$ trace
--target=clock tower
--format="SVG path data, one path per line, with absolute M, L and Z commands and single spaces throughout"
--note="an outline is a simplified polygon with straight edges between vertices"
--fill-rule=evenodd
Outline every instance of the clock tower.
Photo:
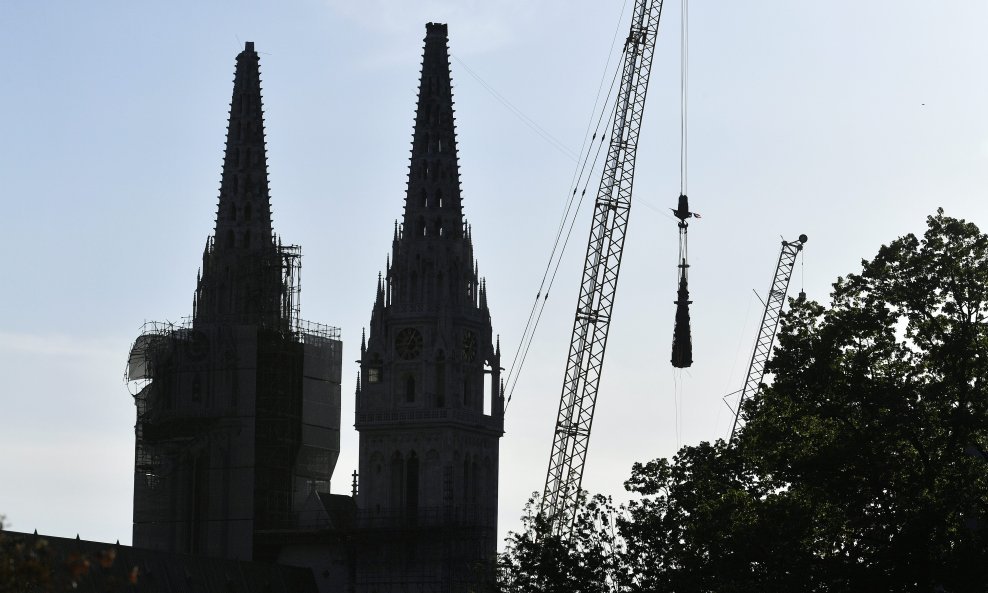
M 359 434 L 358 526 L 355 585 L 358 591 L 404 591 L 413 585 L 428 591 L 485 591 L 492 587 L 495 561 L 499 440 L 503 433 L 503 397 L 500 381 L 500 353 L 492 332 L 485 285 L 474 258 L 470 226 L 464 220 L 460 191 L 446 24 L 427 24 L 426 36 L 403 217 L 395 230 L 386 272 L 379 275 L 368 335 L 362 340 L 354 422 Z

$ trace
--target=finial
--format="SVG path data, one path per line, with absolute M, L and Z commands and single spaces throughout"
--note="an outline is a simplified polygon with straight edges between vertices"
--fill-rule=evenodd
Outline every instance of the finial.
M 361 357 L 362 355 L 362 358 L 366 351 L 366 328 L 362 328 L 361 347 Z
M 361 374 L 359 370 L 357 371 L 356 382 L 355 395 L 360 397 L 361 391 Z
M 500 358 L 501 353 L 500 350 L 500 338 L 499 334 L 497 334 L 496 341 L 496 347 L 495 354 L 497 358 Z

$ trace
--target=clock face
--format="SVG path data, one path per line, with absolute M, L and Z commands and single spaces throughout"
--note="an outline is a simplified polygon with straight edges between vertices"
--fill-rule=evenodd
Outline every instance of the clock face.
M 421 333 L 417 330 L 413 328 L 405 328 L 398 333 L 395 339 L 395 350 L 399 357 L 405 360 L 410 360 L 418 357 L 421 352 L 423 344 L 423 339 Z
M 471 363 L 476 358 L 477 350 L 477 342 L 476 335 L 470 331 L 465 331 L 463 338 L 462 347 L 465 360 Z

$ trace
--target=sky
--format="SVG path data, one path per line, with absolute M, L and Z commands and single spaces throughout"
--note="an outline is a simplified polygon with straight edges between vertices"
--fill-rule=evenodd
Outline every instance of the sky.
M 448 22 L 464 208 L 506 363 L 510 363 L 542 277 L 601 83 L 613 39 L 627 34 L 626 0 L 364 0 L 101 2 L 4 0 L 0 10 L 0 238 L 0 510 L 13 530 L 130 543 L 135 409 L 122 375 L 129 348 L 146 320 L 178 320 L 189 314 L 203 244 L 212 230 L 236 54 L 251 40 L 260 54 L 274 226 L 283 241 L 302 246 L 302 318 L 342 328 L 345 361 L 355 361 L 403 201 L 425 22 Z M 897 236 L 921 231 L 936 208 L 988 228 L 988 80 L 983 73 L 988 50 L 988 4 L 980 0 L 787 2 L 690 2 L 688 195 L 702 218 L 690 224 L 690 284 L 694 365 L 678 372 L 669 365 L 676 284 L 677 230 L 670 213 L 679 194 L 680 0 L 666 1 L 639 144 L 635 193 L 583 486 L 622 501 L 632 462 L 672 456 L 680 446 L 727 436 L 733 417 L 722 398 L 742 386 L 767 291 L 783 238 L 810 237 L 790 289 L 826 303 L 832 283 Z M 506 414 L 506 433 L 501 442 L 499 537 L 517 528 L 526 498 L 543 487 L 590 222 L 585 204 Z M 342 450 L 332 491 L 347 494 L 358 456 L 352 424 L 356 363 L 344 362 Z

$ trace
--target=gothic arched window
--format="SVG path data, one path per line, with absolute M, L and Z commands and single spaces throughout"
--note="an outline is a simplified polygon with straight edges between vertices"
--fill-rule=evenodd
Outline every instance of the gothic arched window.
M 444 351 L 440 349 L 436 355 L 436 362 L 435 366 L 436 378 L 436 406 L 440 408 L 445 407 L 445 362 Z
M 391 508 L 396 509 L 401 508 L 405 485 L 404 482 L 404 461 L 400 452 L 396 451 L 392 456 L 391 465 L 391 486 L 390 490 L 391 500 Z
M 474 457 L 471 464 L 471 476 L 473 480 L 470 491 L 470 497 L 469 502 L 475 504 L 478 502 L 479 489 L 481 477 L 478 471 L 478 465 L 475 457 Z
M 415 401 L 415 379 L 413 375 L 409 374 L 410 375 L 406 375 L 405 382 L 405 396 L 406 402 L 411 403 Z
M 443 195 L 441 190 L 437 188 L 435 196 L 435 202 L 437 207 L 443 207 Z
M 252 218 L 252 210 L 251 203 L 247 202 L 244 207 L 244 216 L 245 220 L 250 221 Z
M 411 514 L 416 513 L 418 508 L 419 490 L 419 461 L 415 452 L 412 450 L 406 462 L 405 491 L 405 496 L 406 510 Z
M 382 371 L 383 367 L 380 355 L 376 352 L 371 355 L 371 359 L 367 369 L 367 378 L 369 383 L 380 383 L 382 380 Z
M 424 208 L 428 208 L 428 198 L 426 190 L 423 188 L 420 193 L 420 197 L 421 205 Z

